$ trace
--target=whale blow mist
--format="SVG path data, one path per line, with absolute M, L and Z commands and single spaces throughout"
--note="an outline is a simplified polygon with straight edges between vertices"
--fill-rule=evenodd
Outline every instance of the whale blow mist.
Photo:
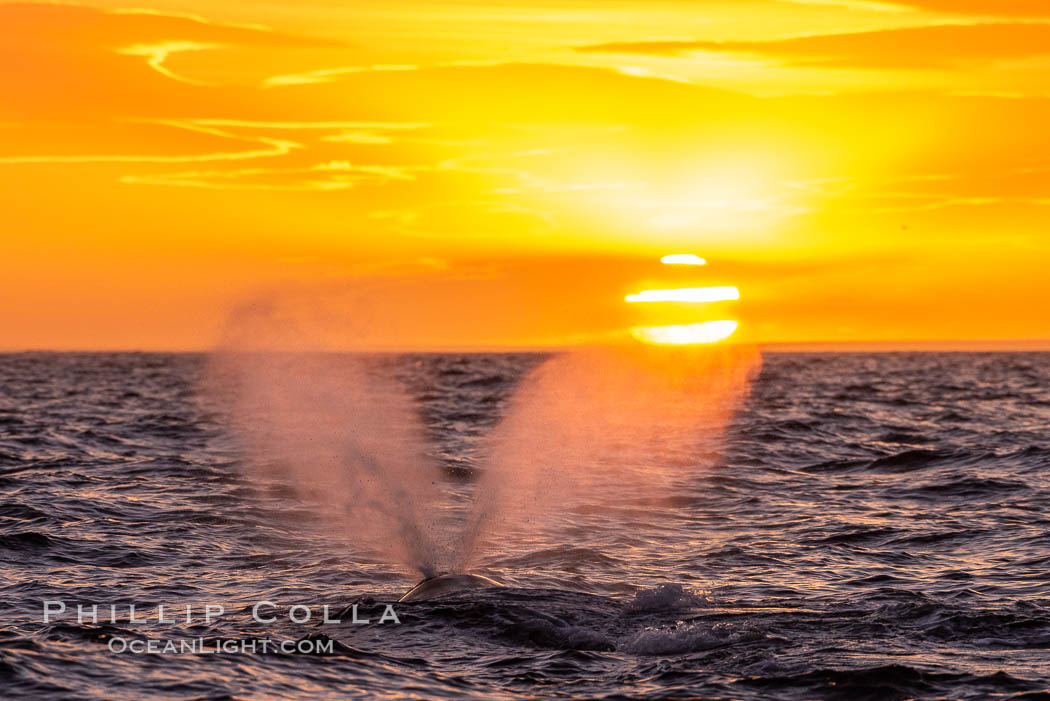
M 628 341 L 601 347 L 579 348 L 555 355 L 527 375 L 511 402 L 510 410 L 490 435 L 487 465 L 478 480 L 475 503 L 458 550 L 460 567 L 470 566 L 493 538 L 511 532 L 537 533 L 547 527 L 548 515 L 578 507 L 592 510 L 623 505 L 626 501 L 640 505 L 670 495 L 676 481 L 695 473 L 698 460 L 715 457 L 727 422 L 744 398 L 761 361 L 755 349 L 723 345 L 678 348 L 642 345 Z
M 715 455 L 722 432 L 758 367 L 757 352 L 728 345 L 671 348 L 642 345 L 628 339 L 549 355 L 523 377 L 506 400 L 500 420 L 479 441 L 477 466 L 469 480 L 455 485 L 428 439 L 416 399 L 399 377 L 397 355 L 366 352 L 353 345 L 355 317 L 275 304 L 259 304 L 244 308 L 232 318 L 223 346 L 212 355 L 207 391 L 220 397 L 244 450 L 251 474 L 284 483 L 301 500 L 323 510 L 328 534 L 427 577 L 446 572 L 463 572 L 476 565 L 496 537 L 550 537 L 548 515 L 581 507 L 598 509 L 627 500 L 641 504 L 664 495 L 702 459 Z
M 233 319 L 224 346 L 212 355 L 208 390 L 219 395 L 246 453 L 247 470 L 260 478 L 282 480 L 304 501 L 324 509 L 328 533 L 428 577 L 447 569 L 452 559 L 448 530 L 441 528 L 434 483 L 442 474 L 434 459 L 428 457 L 418 412 L 402 386 L 392 377 L 382 357 L 351 351 L 318 350 L 328 344 L 314 323 L 303 323 L 305 315 L 288 317 L 287 309 L 263 304 L 242 309 Z

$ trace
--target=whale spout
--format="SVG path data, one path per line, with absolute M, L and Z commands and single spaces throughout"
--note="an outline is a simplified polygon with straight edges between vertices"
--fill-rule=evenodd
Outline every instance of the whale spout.
M 472 574 L 458 574 L 444 573 L 436 576 L 425 578 L 399 599 L 397 603 L 405 603 L 430 600 L 464 591 L 504 586 L 493 579 L 484 576 Z

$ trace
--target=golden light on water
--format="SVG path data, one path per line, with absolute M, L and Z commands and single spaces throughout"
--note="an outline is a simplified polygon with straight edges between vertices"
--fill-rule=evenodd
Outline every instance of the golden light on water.
M 674 254 L 665 256 L 661 260 L 662 263 L 668 265 L 690 265 L 701 266 L 706 265 L 707 261 L 700 257 L 693 254 Z
M 652 303 L 669 302 L 692 303 L 704 303 L 739 300 L 739 292 L 736 287 L 726 286 L 645 290 L 636 294 L 627 295 L 625 299 L 629 303 Z
M 738 328 L 738 322 L 730 320 L 717 320 L 684 325 L 655 326 L 651 327 L 635 327 L 630 329 L 630 333 L 635 339 L 644 343 L 660 345 L 679 345 L 710 344 L 725 340 L 731 336 Z

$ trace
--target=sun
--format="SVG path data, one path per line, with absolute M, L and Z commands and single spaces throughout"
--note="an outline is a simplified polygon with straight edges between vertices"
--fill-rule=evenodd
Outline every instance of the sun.
M 725 341 L 735 334 L 740 324 L 734 319 L 697 319 L 708 304 L 740 300 L 739 288 L 732 286 L 708 286 L 703 287 L 648 289 L 625 296 L 627 304 L 656 305 L 663 308 L 673 304 L 678 318 L 688 319 L 690 323 L 632 327 L 628 330 L 634 339 L 645 344 L 676 346 L 710 344 Z M 661 262 L 666 265 L 706 265 L 706 260 L 694 254 L 671 254 L 662 258 Z
M 635 327 L 630 329 L 630 333 L 635 339 L 644 343 L 658 345 L 688 345 L 711 344 L 726 340 L 735 333 L 738 327 L 738 322 L 731 320 L 719 320 L 683 325 L 673 325 L 649 327 Z

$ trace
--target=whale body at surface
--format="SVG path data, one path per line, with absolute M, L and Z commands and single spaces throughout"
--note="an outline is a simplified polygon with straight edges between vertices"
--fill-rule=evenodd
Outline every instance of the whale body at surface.
M 453 574 L 447 573 L 424 579 L 399 599 L 397 603 L 406 603 L 424 601 L 464 591 L 504 586 L 498 582 L 485 576 L 470 574 Z

